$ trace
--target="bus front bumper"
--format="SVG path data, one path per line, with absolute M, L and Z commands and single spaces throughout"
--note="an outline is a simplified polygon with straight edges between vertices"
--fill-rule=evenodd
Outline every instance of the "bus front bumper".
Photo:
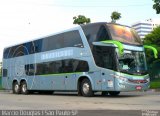
M 116 88 L 115 87 L 116 91 L 145 91 L 149 89 L 150 87 L 150 82 L 144 83 L 137 83 L 123 82 L 117 82 L 119 83 L 115 86 Z

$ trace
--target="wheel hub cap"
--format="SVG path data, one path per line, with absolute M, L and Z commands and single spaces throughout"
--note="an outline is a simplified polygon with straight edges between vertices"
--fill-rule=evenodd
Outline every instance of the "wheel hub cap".
M 86 95 L 89 91 L 89 84 L 88 83 L 84 83 L 83 86 L 83 91 Z

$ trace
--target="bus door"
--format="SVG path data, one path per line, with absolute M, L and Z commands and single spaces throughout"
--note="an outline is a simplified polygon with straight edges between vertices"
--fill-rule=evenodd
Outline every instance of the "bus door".
M 65 77 L 65 90 L 76 90 L 76 83 L 75 85 L 76 81 L 77 74 L 74 74 L 73 73 L 64 75 Z
M 76 88 L 76 80 L 77 74 L 74 68 L 76 62 L 73 61 L 75 60 L 70 59 L 68 60 L 63 60 L 62 63 L 62 71 L 64 75 L 65 90 L 75 90 Z
M 114 77 L 113 77 L 116 64 L 115 55 L 115 48 L 108 46 L 99 46 L 94 45 L 93 48 L 93 54 L 95 61 L 96 65 L 100 67 L 101 67 L 101 71 L 102 83 L 102 90 L 113 90 L 114 88 L 114 82 L 115 84 L 114 80 L 115 81 Z
M 63 69 L 62 60 L 57 60 L 59 61 L 54 61 L 50 63 L 49 64 L 50 69 L 49 67 L 49 69 L 53 75 L 50 75 L 47 82 L 46 78 L 44 78 L 44 81 L 47 87 L 48 86 L 50 88 L 49 86 L 53 86 L 51 88 L 55 90 L 64 90 L 65 88 L 65 73 L 63 73 Z

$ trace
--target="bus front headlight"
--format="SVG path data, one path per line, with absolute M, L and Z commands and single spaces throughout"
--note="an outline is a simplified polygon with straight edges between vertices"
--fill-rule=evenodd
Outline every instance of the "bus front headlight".
M 128 79 L 124 77 L 120 76 L 119 77 L 119 81 L 123 81 L 124 82 L 128 81 Z
M 149 82 L 150 82 L 150 78 L 145 79 Z

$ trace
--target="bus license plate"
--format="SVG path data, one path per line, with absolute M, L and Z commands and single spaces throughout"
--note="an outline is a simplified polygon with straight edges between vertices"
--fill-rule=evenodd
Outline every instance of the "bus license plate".
M 143 88 L 140 86 L 136 86 L 136 90 L 141 90 Z

